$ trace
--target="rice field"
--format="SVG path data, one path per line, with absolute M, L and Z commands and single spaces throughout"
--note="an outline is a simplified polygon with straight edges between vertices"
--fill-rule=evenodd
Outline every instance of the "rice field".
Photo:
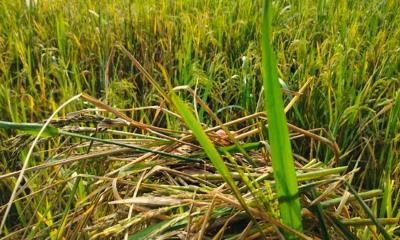
M 400 237 L 400 2 L 396 0 L 370 1 L 338 0 L 297 1 L 243 0 L 95 0 L 21 0 L 0 2 L 0 239 L 294 239 L 396 239 Z

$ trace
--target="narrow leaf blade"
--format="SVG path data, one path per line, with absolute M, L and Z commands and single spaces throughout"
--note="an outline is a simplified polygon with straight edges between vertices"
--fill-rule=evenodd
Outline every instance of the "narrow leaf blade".
M 277 193 L 280 205 L 280 212 L 283 223 L 288 225 L 297 230 L 302 231 L 301 210 L 297 181 L 287 125 L 284 109 L 280 86 L 277 75 L 277 65 L 271 42 L 272 5 L 271 0 L 265 0 L 264 4 L 262 34 L 262 52 L 263 80 L 265 92 L 265 105 L 268 118 L 268 128 L 271 151 L 273 170 L 277 188 Z M 294 236 L 287 236 L 291 238 Z
M 32 135 L 36 135 L 39 133 L 43 126 L 43 124 L 33 123 L 17 123 L 2 121 L 0 121 L 0 128 L 11 130 L 18 130 Z M 47 126 L 42 135 L 44 137 L 54 137 L 59 135 L 59 133 L 58 129 L 50 125 L 48 126 Z

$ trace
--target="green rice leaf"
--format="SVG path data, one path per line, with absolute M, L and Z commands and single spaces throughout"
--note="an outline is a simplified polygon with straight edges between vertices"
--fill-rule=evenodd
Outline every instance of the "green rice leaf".
M 182 117 L 184 121 L 188 128 L 192 130 L 193 134 L 203 148 L 208 157 L 214 166 L 224 179 L 224 180 L 230 187 L 233 193 L 243 208 L 248 214 L 263 235 L 261 228 L 260 228 L 258 223 L 251 214 L 249 208 L 247 204 L 243 198 L 230 172 L 216 148 L 205 132 L 202 128 L 200 124 L 187 106 L 177 95 L 172 92 L 171 99 L 176 108 L 178 112 Z
M 161 222 L 160 222 L 156 224 L 150 226 L 146 228 L 141 231 L 140 231 L 133 235 L 129 236 L 128 240 L 137 240 L 146 239 L 147 237 L 148 236 L 159 229 L 169 224 L 172 220 L 166 220 Z
M 347 239 L 352 240 L 356 240 L 358 239 L 357 236 L 354 235 L 346 225 L 342 223 L 338 220 L 332 217 L 329 218 L 336 227 L 338 231 L 338 233 L 340 233 Z
M 240 195 L 235 183 L 228 169 L 220 155 L 210 139 L 208 137 L 205 132 L 197 121 L 194 116 L 184 102 L 177 96 L 174 93 L 172 96 L 172 100 L 177 109 L 177 110 L 184 120 L 186 124 L 192 131 L 194 135 L 201 145 L 214 166 L 222 176 L 227 183 L 231 186 L 232 190 Z
M 33 123 L 17 123 L 2 121 L 0 121 L 0 128 L 11 130 L 18 130 L 32 135 L 36 135 L 39 133 L 43 126 L 43 124 Z M 48 125 L 42 134 L 43 137 L 54 137 L 59 135 L 59 133 L 58 129 L 50 125 Z
M 271 42 L 272 5 L 271 0 L 265 0 L 264 4 L 262 34 L 262 69 L 265 94 L 265 105 L 268 118 L 268 130 L 271 149 L 272 163 L 274 175 L 280 208 L 281 217 L 283 223 L 290 226 L 298 231 L 302 231 L 301 210 L 297 181 L 287 125 L 284 109 L 280 86 L 277 75 L 277 65 Z M 286 234 L 289 239 L 295 236 Z
M 355 197 L 360 204 L 371 220 L 376 226 L 380 233 L 382 234 L 383 238 L 387 240 L 391 238 L 389 234 L 385 229 L 382 224 L 378 221 L 368 206 L 359 195 L 355 189 L 347 182 L 345 180 L 345 183 L 349 190 Z

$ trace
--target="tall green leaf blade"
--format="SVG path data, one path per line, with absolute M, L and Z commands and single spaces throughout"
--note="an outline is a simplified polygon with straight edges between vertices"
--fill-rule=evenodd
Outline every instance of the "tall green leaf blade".
M 282 222 L 297 230 L 302 231 L 301 210 L 297 181 L 287 125 L 281 91 L 277 75 L 277 65 L 271 42 L 272 5 L 271 0 L 264 0 L 262 35 L 262 70 L 265 93 L 265 105 L 268 118 L 268 129 L 271 151 L 272 163 L 278 198 L 280 206 L 280 210 Z M 289 238 L 295 238 L 292 234 Z

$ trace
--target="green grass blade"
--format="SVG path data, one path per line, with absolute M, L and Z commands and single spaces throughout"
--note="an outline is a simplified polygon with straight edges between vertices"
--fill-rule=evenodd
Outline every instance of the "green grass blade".
M 355 240 L 359 239 L 352 233 L 348 227 L 335 218 L 331 217 L 329 217 L 329 218 L 339 231 L 337 232 L 340 233 L 346 238 L 344 239 Z
M 270 0 L 265 0 L 264 4 L 262 34 L 262 56 L 263 78 L 265 93 L 265 105 L 268 117 L 268 128 L 271 151 L 274 176 L 276 183 L 282 221 L 284 224 L 288 225 L 297 230 L 302 231 L 301 212 L 301 208 L 299 200 L 299 194 L 296 176 L 286 120 L 280 86 L 278 81 L 277 72 L 277 65 L 271 43 L 271 38 L 272 4 Z
M 58 230 L 57 237 L 56 239 L 62 239 L 63 232 L 64 232 L 68 217 L 69 212 L 71 208 L 72 202 L 76 193 L 80 181 L 80 177 L 77 177 L 75 180 L 72 191 L 71 192 L 66 206 L 63 214 L 61 224 Z
M 386 240 L 391 239 L 392 239 L 389 235 L 388 233 L 383 226 L 376 218 L 368 206 L 359 195 L 355 189 L 347 182 L 345 180 L 345 183 L 349 190 L 355 197 L 360 204 L 371 220 L 376 226 L 379 231 Z
M 172 92 L 171 99 L 176 108 L 178 112 L 182 117 L 187 126 L 192 130 L 193 134 L 203 148 L 210 160 L 214 166 L 224 179 L 225 181 L 230 187 L 233 193 L 243 208 L 248 214 L 251 219 L 252 219 L 256 226 L 259 226 L 257 222 L 252 215 L 235 182 L 233 178 L 219 153 L 199 123 L 184 102 L 176 95 Z M 263 234 L 261 228 L 259 228 L 261 233 Z
M 60 134 L 68 136 L 81 138 L 93 141 L 119 146 L 134 149 L 141 152 L 145 152 L 145 153 L 149 152 L 163 156 L 169 157 L 185 161 L 194 162 L 200 162 L 203 160 L 201 159 L 195 158 L 191 158 L 162 151 L 146 148 L 130 144 L 126 144 L 115 141 L 88 136 L 76 133 L 59 130 Z
M 235 186 L 234 181 L 227 167 L 212 142 L 208 137 L 205 132 L 197 121 L 184 102 L 175 95 L 172 95 L 172 100 L 178 111 L 184 120 L 187 125 L 192 131 L 196 138 L 199 142 L 215 167 L 223 177 L 229 185 Z
M 0 128 L 11 130 L 17 130 L 34 135 L 36 135 L 39 133 L 43 126 L 43 124 L 33 123 L 17 123 L 2 121 L 0 121 Z M 59 134 L 58 129 L 50 125 L 46 127 L 46 128 L 42 134 L 42 136 L 47 137 L 54 137 L 58 135 Z
M 330 240 L 327 222 L 324 215 L 323 209 L 319 203 L 316 205 L 311 207 L 310 210 L 312 210 L 317 217 L 319 221 L 320 224 L 319 225 L 320 232 L 322 239 L 326 240 Z M 315 189 L 311 189 L 308 193 L 306 193 L 310 200 L 314 200 L 315 199 L 317 195 Z
M 130 236 L 129 236 L 128 240 L 139 240 L 146 239 L 148 235 L 149 235 L 156 231 L 160 228 L 164 227 L 164 226 L 169 224 L 173 219 L 171 220 L 166 220 L 150 226 Z
M 166 152 L 151 149 L 133 145 L 129 144 L 126 144 L 110 140 L 93 137 L 71 132 L 60 130 L 50 125 L 48 125 L 42 135 L 49 137 L 55 137 L 59 135 L 64 135 L 68 136 L 81 138 L 93 141 L 130 148 L 137 150 L 141 152 L 149 152 L 163 156 L 175 158 L 180 160 L 197 162 L 201 162 L 203 160 L 196 158 L 191 158 Z M 0 121 L 0 128 L 7 129 L 19 130 L 25 132 L 35 135 L 39 133 L 44 124 L 28 123 L 14 123 L 10 122 Z

